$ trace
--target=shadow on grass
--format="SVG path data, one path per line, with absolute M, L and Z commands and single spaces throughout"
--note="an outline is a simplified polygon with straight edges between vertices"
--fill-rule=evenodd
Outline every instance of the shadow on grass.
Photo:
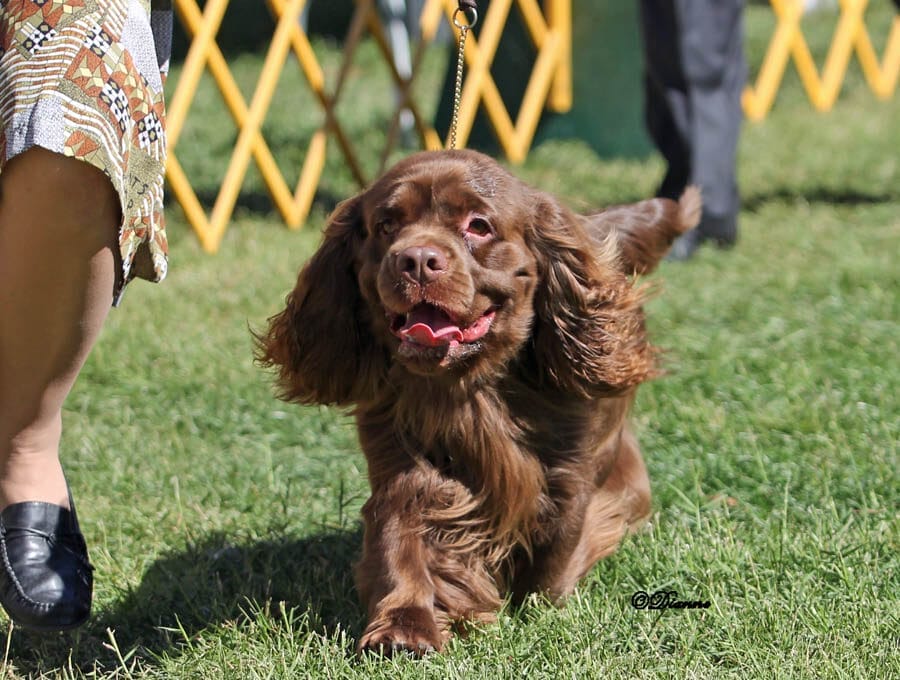
M 742 202 L 742 208 L 750 212 L 756 212 L 769 203 L 791 203 L 799 200 L 811 203 L 822 203 L 846 206 L 875 205 L 892 203 L 897 201 L 900 197 L 900 193 L 895 189 L 887 188 L 883 191 L 864 192 L 852 189 L 837 189 L 826 187 L 813 187 L 806 189 L 800 189 L 780 188 L 774 191 L 752 194 L 745 197 Z
M 16 672 L 28 675 L 51 674 L 58 669 L 71 668 L 84 673 L 109 672 L 122 665 L 119 653 L 130 666 L 132 654 L 142 664 L 153 665 L 158 656 L 179 654 L 184 645 L 205 630 L 227 622 L 252 619 L 264 612 L 278 619 L 282 606 L 308 615 L 290 619 L 304 630 L 328 635 L 339 627 L 355 637 L 360 632 L 364 617 L 353 584 L 352 568 L 362 542 L 361 529 L 325 532 L 299 540 L 273 540 L 236 544 L 223 534 L 212 535 L 186 549 L 162 556 L 148 569 L 139 585 L 107 610 L 97 611 L 87 625 L 73 633 L 40 635 L 17 629 L 13 631 L 9 659 Z M 111 645 L 111 629 L 118 651 Z

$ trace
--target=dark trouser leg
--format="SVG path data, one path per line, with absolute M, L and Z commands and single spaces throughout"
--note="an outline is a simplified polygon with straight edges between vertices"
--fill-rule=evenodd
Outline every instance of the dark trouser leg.
M 641 26 L 644 40 L 646 113 L 648 131 L 669 167 L 658 194 L 675 199 L 689 182 L 701 186 L 704 200 L 704 214 L 696 235 L 726 244 L 734 241 L 739 200 L 736 176 L 736 153 L 742 115 L 740 98 L 746 78 L 746 64 L 743 52 L 742 0 L 641 0 Z

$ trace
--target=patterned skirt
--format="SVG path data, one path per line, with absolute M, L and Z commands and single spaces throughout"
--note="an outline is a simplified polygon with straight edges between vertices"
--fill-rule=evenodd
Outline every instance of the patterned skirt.
M 107 174 L 120 198 L 122 218 L 119 239 L 122 267 L 122 287 L 135 276 L 158 282 L 164 278 L 167 270 L 167 243 L 163 210 L 164 165 L 166 156 L 163 85 L 170 53 L 172 22 L 171 0 L 0 0 L 0 171 L 8 160 L 33 146 L 83 160 Z

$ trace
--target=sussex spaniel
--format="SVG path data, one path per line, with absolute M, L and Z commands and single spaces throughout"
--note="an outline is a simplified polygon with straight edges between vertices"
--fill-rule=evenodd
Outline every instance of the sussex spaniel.
M 646 469 L 626 417 L 638 385 L 655 374 L 655 351 L 646 338 L 641 291 L 632 277 L 653 270 L 676 237 L 697 224 L 700 208 L 699 192 L 691 187 L 678 202 L 658 198 L 579 217 L 547 194 L 527 186 L 486 156 L 470 151 L 422 152 L 402 161 L 363 193 L 340 204 L 329 219 L 322 245 L 302 270 L 284 308 L 257 338 L 260 363 L 277 369 L 281 398 L 306 404 L 353 405 L 360 443 L 367 460 L 371 495 L 363 508 L 365 536 L 355 579 L 369 618 L 358 649 L 420 653 L 442 649 L 456 623 L 491 620 L 507 593 L 517 598 L 537 590 L 555 601 L 569 593 L 596 561 L 614 551 L 623 535 L 650 512 L 650 492 Z

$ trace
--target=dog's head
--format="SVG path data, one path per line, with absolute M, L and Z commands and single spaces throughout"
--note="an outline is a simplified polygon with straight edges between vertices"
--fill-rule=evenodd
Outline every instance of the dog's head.
M 400 376 L 490 381 L 517 360 L 534 368 L 536 381 L 546 380 L 561 389 L 589 394 L 632 387 L 652 373 L 652 351 L 644 336 L 639 296 L 626 274 L 652 269 L 681 229 L 677 206 L 642 220 L 637 206 L 632 220 L 626 206 L 589 220 L 575 215 L 547 194 L 525 185 L 488 157 L 472 151 L 419 152 L 398 164 L 363 193 L 340 204 L 330 218 L 322 245 L 302 271 L 283 311 L 271 319 L 268 332 L 258 337 L 260 361 L 278 368 L 283 397 L 297 402 L 346 404 L 372 398 L 384 385 L 392 366 L 401 366 Z M 654 239 L 663 246 L 634 247 Z

